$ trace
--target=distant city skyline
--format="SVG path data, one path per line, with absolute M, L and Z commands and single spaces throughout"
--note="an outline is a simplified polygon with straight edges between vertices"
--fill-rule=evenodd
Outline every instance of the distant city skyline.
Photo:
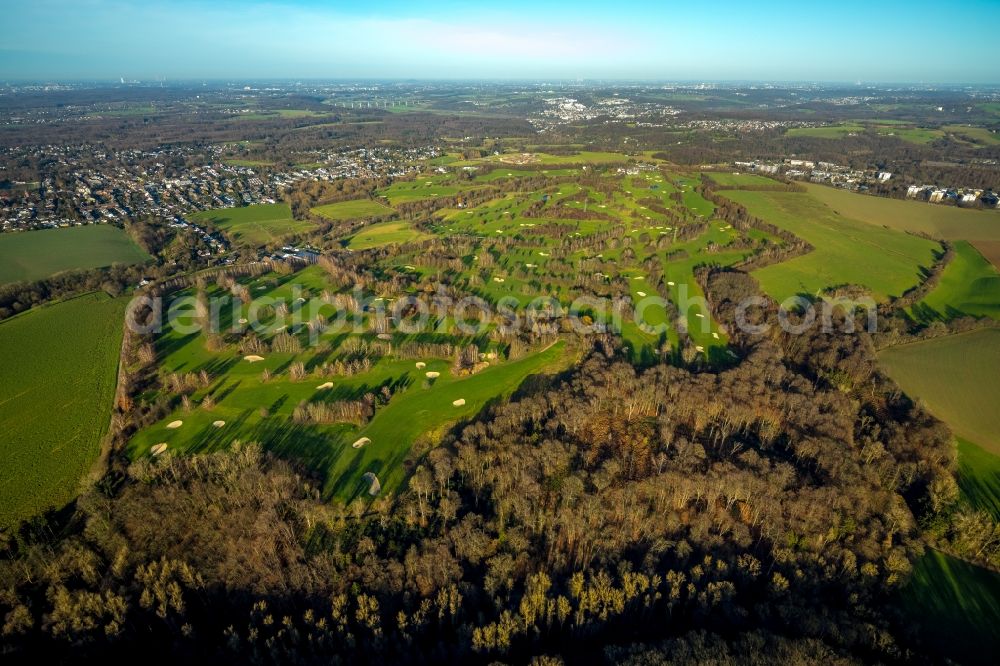
M 126 80 L 415 78 L 422 79 L 587 79 L 908 83 L 1000 84 L 1000 42 L 985 31 L 1000 8 L 999 2 L 963 0 L 948 6 L 948 24 L 934 19 L 940 5 L 922 1 L 865 3 L 853 0 L 816 7 L 790 2 L 751 3 L 720 0 L 703 9 L 693 3 L 639 1 L 622 5 L 582 0 L 541 3 L 512 0 L 500 6 L 481 7 L 471 3 L 382 0 L 354 3 L 289 0 L 202 1 L 38 0 L 6 7 L 0 31 L 0 80 Z

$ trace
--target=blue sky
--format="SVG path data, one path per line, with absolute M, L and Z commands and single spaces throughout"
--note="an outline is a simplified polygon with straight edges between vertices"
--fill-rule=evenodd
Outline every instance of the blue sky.
M 0 23 L 0 80 L 134 79 L 359 78 L 517 78 L 540 79 L 613 78 L 671 80 L 772 80 L 1000 83 L 1000 40 L 995 36 L 1000 0 L 958 1 L 946 4 L 915 1 L 756 2 L 752 0 L 596 2 L 589 0 L 558 1 L 440 2 L 373 0 L 354 2 L 307 0 L 144 0 L 7 0 Z

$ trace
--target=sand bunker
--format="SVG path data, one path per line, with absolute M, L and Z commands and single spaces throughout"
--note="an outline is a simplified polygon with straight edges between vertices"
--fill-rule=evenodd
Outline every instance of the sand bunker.
M 440 376 L 440 372 L 433 371 L 429 371 L 425 373 L 425 376 L 430 379 L 435 379 L 439 377 Z
M 418 369 L 422 369 L 426 367 L 426 363 L 424 362 L 416 362 L 414 366 Z
M 175 420 L 166 425 L 167 430 L 168 429 L 176 429 L 182 426 L 183 425 L 183 421 L 179 420 Z
M 696 346 L 695 348 L 697 352 L 704 352 L 704 348 L 701 346 Z
M 668 281 L 667 284 L 669 286 L 673 286 L 676 284 L 672 281 Z
M 453 406 L 460 407 L 460 406 L 464 406 L 466 403 L 465 399 L 457 399 L 452 402 Z
M 698 313 L 696 313 L 695 316 L 699 318 L 704 318 L 704 314 Z
M 719 339 L 719 334 L 713 331 L 712 336 L 715 339 Z
M 381 340 L 391 340 L 392 338 L 391 334 L 386 333 L 382 333 L 377 335 L 377 338 Z
M 334 386 L 334 382 L 326 382 L 316 387 L 318 391 L 319 390 L 324 390 L 332 388 Z
M 498 277 L 494 277 L 493 280 L 495 282 L 502 283 L 506 280 L 504 278 Z
M 244 356 L 244 360 L 250 363 L 254 363 L 266 360 L 262 357 L 257 355 L 248 355 Z
M 151 447 L 150 451 L 153 456 L 158 456 L 162 454 L 168 447 L 167 443 L 158 443 Z
M 354 442 L 352 445 L 352 448 L 359 449 L 363 447 L 371 442 L 370 438 L 362 437 Z
M 639 297 L 644 297 L 647 295 L 646 293 L 641 291 L 638 291 L 636 292 Z
M 246 324 L 248 323 L 248 319 L 244 318 L 240 318 L 238 321 L 239 324 Z
M 225 426 L 226 422 L 222 420 L 215 420 L 212 425 L 217 428 L 221 428 Z
M 369 495 L 374 496 L 380 492 L 381 488 L 380 483 L 376 475 L 372 472 L 368 472 L 363 475 L 363 479 L 370 484 L 369 489 Z

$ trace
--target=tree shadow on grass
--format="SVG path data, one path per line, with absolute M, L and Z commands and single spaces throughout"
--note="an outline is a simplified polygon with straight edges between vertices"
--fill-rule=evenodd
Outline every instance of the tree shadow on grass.
M 193 342 L 200 334 L 196 332 L 187 335 L 179 336 L 162 337 L 157 341 L 156 348 L 157 356 L 161 359 L 171 355 L 180 349 Z M 174 369 L 179 373 L 187 364 L 183 363 Z
M 236 390 L 241 384 L 243 380 L 237 380 L 227 385 L 223 377 L 209 392 L 217 404 L 218 404 Z
M 240 358 L 234 357 L 220 357 L 205 362 L 194 368 L 193 372 L 200 372 L 203 370 L 211 376 L 225 376 L 232 368 L 238 364 Z
M 228 449 L 235 440 L 258 443 L 274 455 L 302 465 L 310 471 L 325 479 L 330 467 L 343 453 L 347 446 L 342 435 L 325 431 L 312 425 L 295 423 L 283 417 L 266 417 L 255 421 L 254 410 L 245 410 L 234 420 L 222 427 L 206 426 L 195 436 L 188 450 L 193 453 L 204 453 Z
M 942 321 L 943 317 L 940 313 L 925 303 L 920 302 L 915 304 L 911 308 L 912 316 L 915 321 L 925 325 L 936 321 Z

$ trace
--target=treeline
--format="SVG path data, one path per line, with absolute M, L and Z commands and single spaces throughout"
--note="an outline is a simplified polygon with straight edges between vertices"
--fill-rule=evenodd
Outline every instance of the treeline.
M 119 296 L 151 272 L 156 272 L 149 267 L 114 265 L 113 267 L 63 273 L 39 281 L 12 283 L 0 287 L 0 321 L 39 305 L 93 291 L 103 291 L 112 296 Z
M 747 272 L 785 261 L 809 252 L 814 249 L 808 242 L 796 236 L 789 231 L 749 214 L 745 207 L 714 191 L 715 183 L 703 175 L 702 183 L 697 189 L 705 199 L 714 204 L 716 210 L 713 217 L 724 220 L 740 231 L 758 230 L 778 239 L 780 243 L 770 243 L 759 246 L 748 258 L 738 263 L 737 267 Z

